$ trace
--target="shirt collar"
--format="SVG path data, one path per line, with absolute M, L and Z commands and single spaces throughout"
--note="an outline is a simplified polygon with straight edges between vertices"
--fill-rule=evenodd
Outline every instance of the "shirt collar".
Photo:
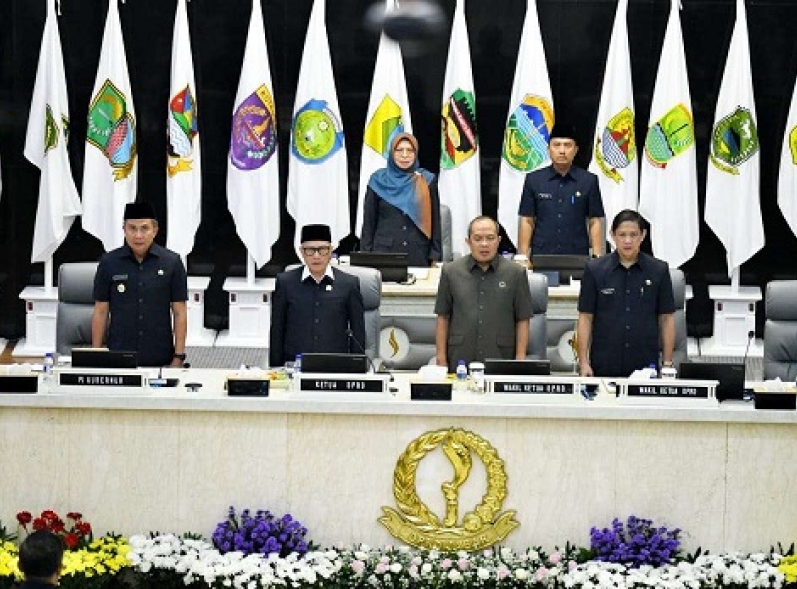
M 563 175 L 559 174 L 552 164 L 551 164 L 549 168 L 550 174 L 549 180 L 560 178 L 575 180 L 575 178 L 572 174 L 573 169 L 573 165 L 569 168 L 568 172 Z
M 481 268 L 471 254 L 468 254 L 469 259 L 468 264 L 469 271 L 473 271 L 477 267 Z M 500 255 L 497 254 L 490 262 L 490 269 L 496 271 L 499 263 Z
M 636 266 L 638 266 L 643 270 L 649 270 L 649 265 L 648 260 L 644 252 L 640 251 L 637 259 L 629 268 Z M 618 254 L 615 249 L 610 255 L 612 259 L 611 264 L 611 268 L 615 269 L 619 267 L 623 267 Z
M 324 277 L 330 278 L 330 281 L 334 281 L 335 278 L 330 264 L 327 264 L 324 274 Z M 308 267 L 304 264 L 303 268 L 301 280 L 304 281 L 308 278 L 312 278 L 311 274 Z
M 157 243 L 153 242 L 146 254 L 145 253 L 144 260 L 151 256 L 159 257 L 159 247 Z M 122 257 L 129 257 L 137 261 L 135 255 L 129 245 L 125 241 L 123 247 Z

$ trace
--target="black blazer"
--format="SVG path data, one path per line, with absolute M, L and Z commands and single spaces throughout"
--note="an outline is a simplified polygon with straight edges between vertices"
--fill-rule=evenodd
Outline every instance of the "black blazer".
M 311 276 L 301 281 L 303 267 L 277 274 L 276 285 L 271 304 L 271 319 L 269 353 L 271 367 L 280 367 L 288 360 L 293 360 L 297 354 L 312 352 L 345 353 L 360 352 L 359 346 L 353 342 L 348 334 L 349 328 L 356 340 L 366 347 L 363 297 L 359 290 L 359 278 L 333 268 L 334 282 L 326 276 L 319 285 Z
M 369 187 L 366 193 L 364 204 L 362 234 L 360 247 L 362 251 L 406 252 L 408 256 L 408 265 L 418 267 L 429 266 L 432 262 L 441 260 L 442 256 L 440 210 L 440 204 L 436 177 L 429 185 L 431 200 L 432 224 L 432 238 L 427 238 L 418 228 L 409 216 L 380 197 Z

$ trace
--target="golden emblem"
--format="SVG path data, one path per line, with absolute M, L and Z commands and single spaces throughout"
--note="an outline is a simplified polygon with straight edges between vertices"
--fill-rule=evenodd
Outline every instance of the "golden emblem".
M 428 432 L 412 441 L 398 460 L 394 475 L 394 495 L 399 511 L 383 506 L 383 516 L 378 519 L 395 537 L 415 547 L 448 551 L 476 550 L 495 545 L 508 536 L 519 524 L 514 518 L 515 510 L 499 513 L 507 492 L 507 478 L 504 462 L 491 444 L 473 432 L 453 428 Z M 454 469 L 453 478 L 441 485 L 446 507 L 442 522 L 419 498 L 415 485 L 418 466 L 424 457 L 439 446 Z M 487 490 L 479 504 L 471 511 L 464 514 L 459 525 L 459 489 L 469 477 L 473 453 L 484 463 L 487 479 Z

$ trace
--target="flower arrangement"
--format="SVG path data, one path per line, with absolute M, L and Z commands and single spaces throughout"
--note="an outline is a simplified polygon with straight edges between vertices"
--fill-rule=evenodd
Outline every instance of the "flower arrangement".
M 29 511 L 22 511 L 17 513 L 16 518 L 21 528 L 27 533 L 29 532 L 28 526 L 30 525 L 33 531 L 47 530 L 59 536 L 67 549 L 85 548 L 90 544 L 93 538 L 91 524 L 83 519 L 82 513 L 76 512 L 68 512 L 67 517 L 68 526 L 58 515 L 55 511 L 46 510 L 41 512 L 40 516 L 35 518 Z
M 232 551 L 237 551 L 246 554 L 276 554 L 284 557 L 291 553 L 304 554 L 308 549 L 308 544 L 305 538 L 308 530 L 288 513 L 280 518 L 266 510 L 258 510 L 253 517 L 249 509 L 242 509 L 239 520 L 235 508 L 230 506 L 227 519 L 219 523 L 212 535 L 213 544 L 222 554 Z
M 37 517 L 26 511 L 19 512 L 16 517 L 20 530 L 26 535 L 32 531 L 47 530 L 59 536 L 63 541 L 65 549 L 59 587 L 67 589 L 103 589 L 120 586 L 118 580 L 120 573 L 130 569 L 131 563 L 127 556 L 131 548 L 125 538 L 109 535 L 94 540 L 91 525 L 82 519 L 82 514 L 75 512 L 68 513 L 66 522 L 51 510 L 45 510 Z M 0 589 L 12 588 L 15 583 L 22 580 L 23 576 L 18 564 L 18 546 L 9 541 L 0 541 Z
M 691 589 L 761 587 L 777 589 L 797 586 L 797 556 L 771 553 L 709 555 L 705 553 L 686 557 L 678 552 L 680 529 L 655 528 L 649 520 L 631 517 L 625 525 L 615 519 L 610 530 L 593 528 L 592 550 L 569 545 L 549 553 L 538 547 L 519 552 L 504 546 L 476 552 L 447 553 L 401 546 L 370 547 L 366 545 L 342 546 L 321 550 L 308 546 L 304 538 L 306 530 L 289 515 L 279 519 L 264 510 L 253 515 L 244 509 L 239 518 L 231 508 L 230 517 L 215 528 L 230 545 L 227 549 L 198 537 L 180 537 L 170 534 L 135 535 L 128 540 L 107 536 L 91 542 L 87 547 L 65 552 L 62 589 L 115 589 L 126 584 L 141 589 L 548 589 L 601 589 L 684 588 Z M 0 541 L 0 589 L 6 589 L 21 576 L 17 567 L 17 548 L 13 543 Z M 264 550 L 271 537 L 283 546 L 279 551 Z M 303 552 L 283 548 L 293 541 L 303 546 Z M 612 554 L 623 556 L 624 563 L 609 560 Z M 598 552 L 602 549 L 609 554 L 601 560 Z
M 649 565 L 657 567 L 670 562 L 678 553 L 680 545 L 680 529 L 669 530 L 665 527 L 654 527 L 652 521 L 630 515 L 625 526 L 618 518 L 613 519 L 611 529 L 592 527 L 590 531 L 591 547 L 597 561 L 628 564 L 634 567 Z

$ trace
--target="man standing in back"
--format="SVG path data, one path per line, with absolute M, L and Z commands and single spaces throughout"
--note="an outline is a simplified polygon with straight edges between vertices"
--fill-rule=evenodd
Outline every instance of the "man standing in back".
M 556 124 L 550 134 L 548 150 L 552 165 L 532 172 L 526 176 L 519 207 L 518 253 L 527 255 L 529 259 L 538 254 L 555 255 L 590 255 L 590 249 L 594 258 L 602 255 L 605 242 L 602 218 L 605 216 L 597 176 L 573 165 L 578 148 L 573 127 L 566 124 Z

